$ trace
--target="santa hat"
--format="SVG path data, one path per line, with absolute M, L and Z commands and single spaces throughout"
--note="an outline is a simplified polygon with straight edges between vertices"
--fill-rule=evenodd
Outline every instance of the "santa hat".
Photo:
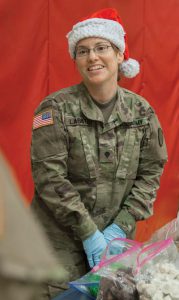
M 74 60 L 75 56 L 75 51 L 77 43 L 81 40 L 85 38 L 94 37 L 98 37 L 106 39 L 116 46 L 124 55 L 124 60 L 120 66 L 120 72 L 126 77 L 130 78 L 134 77 L 138 74 L 140 69 L 139 64 L 135 59 L 129 58 L 129 52 L 127 42 L 127 37 L 123 27 L 121 18 L 120 18 L 116 9 L 111 8 L 107 8 L 96 12 L 84 18 L 79 22 L 73 26 L 72 30 L 67 34 L 70 55 Z

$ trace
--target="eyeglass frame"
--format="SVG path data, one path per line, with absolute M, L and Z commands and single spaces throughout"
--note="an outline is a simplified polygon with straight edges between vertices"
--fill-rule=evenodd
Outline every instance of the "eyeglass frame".
M 81 46 L 81 48 L 85 48 L 83 49 L 87 50 L 87 53 L 81 56 L 77 56 L 76 53 L 77 55 L 77 50 L 79 49 L 76 49 L 74 55 L 75 53 L 75 59 L 78 58 L 84 58 L 89 56 L 91 50 L 92 51 L 96 54 L 94 55 L 100 55 L 98 56 L 102 55 L 106 55 L 104 54 L 108 52 L 108 48 L 113 48 L 114 50 L 114 46 L 112 44 L 108 45 L 104 44 L 100 43 L 102 44 L 96 45 L 96 46 L 92 48 L 88 48 L 84 46 Z M 105 49 L 104 53 L 97 53 L 97 51 L 95 50 L 98 46 L 99 48 L 100 46 L 104 46 L 106 47 L 106 51 Z

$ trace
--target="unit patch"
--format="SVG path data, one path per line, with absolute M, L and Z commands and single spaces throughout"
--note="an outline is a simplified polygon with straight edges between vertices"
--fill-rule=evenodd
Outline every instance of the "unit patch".
M 50 125 L 54 123 L 53 119 L 52 110 L 46 110 L 48 111 L 44 111 L 41 113 L 36 115 L 33 120 L 33 129 L 37 129 L 37 128 Z

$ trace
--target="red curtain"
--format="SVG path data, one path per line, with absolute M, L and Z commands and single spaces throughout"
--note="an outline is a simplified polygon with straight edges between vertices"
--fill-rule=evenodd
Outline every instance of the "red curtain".
M 179 44 L 178 40 L 179 10 L 179 0 L 138 0 L 132 1 L 115 0 L 109 1 L 101 0 L 96 1 L 86 0 L 77 0 L 73 5 L 71 0 L 38 0 L 34 1 L 28 0 L 0 0 L 0 18 L 1 22 L 0 31 L 1 40 L 0 45 L 0 64 L 1 68 L 0 77 L 0 93 L 1 97 L 0 108 L 0 146 L 12 167 L 27 201 L 31 201 L 33 194 L 33 185 L 30 167 L 30 146 L 32 121 L 34 109 L 46 95 L 61 88 L 79 82 L 80 78 L 68 54 L 67 41 L 65 36 L 72 26 L 76 22 L 82 17 L 96 10 L 108 7 L 114 7 L 119 11 L 128 34 L 130 56 L 139 60 L 141 67 L 141 73 L 134 79 L 126 79 L 121 81 L 120 85 L 144 96 L 151 104 L 157 113 L 163 128 L 167 144 L 169 159 L 164 171 L 154 210 L 154 216 L 138 225 L 137 239 L 144 240 L 150 237 L 152 232 L 175 217 L 179 207 L 179 158 L 178 117 L 179 107 L 178 103 L 179 91 Z

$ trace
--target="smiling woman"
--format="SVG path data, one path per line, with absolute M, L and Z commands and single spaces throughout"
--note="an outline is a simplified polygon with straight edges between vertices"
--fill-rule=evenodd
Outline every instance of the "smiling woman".
M 72 30 L 67 35 L 70 55 L 75 62 L 82 78 L 82 83 L 58 91 L 45 98 L 35 112 L 32 140 L 32 168 L 35 187 L 35 191 L 32 206 L 42 223 L 64 267 L 68 272 L 69 276 L 68 281 L 73 281 L 86 273 L 90 268 L 99 263 L 101 255 L 109 242 L 116 237 L 135 237 L 136 222 L 147 218 L 153 214 L 153 204 L 167 157 L 166 149 L 161 127 L 157 117 L 149 103 L 140 96 L 118 86 L 118 74 L 131 78 L 137 75 L 139 71 L 139 65 L 137 61 L 130 58 L 124 29 L 120 18 L 116 10 L 108 8 L 97 12 L 87 17 L 73 26 Z M 62 292 L 69 287 L 65 278 L 63 283 L 53 282 L 47 287 L 46 295 L 50 297 Z
M 91 37 L 79 41 L 76 48 L 75 55 L 75 60 L 79 71 L 82 77 L 84 82 L 91 94 L 95 98 L 101 102 L 106 102 L 110 100 L 116 93 L 118 72 L 119 66 L 122 62 L 124 57 L 122 53 L 117 49 L 114 48 L 107 40 L 99 38 L 95 38 Z

